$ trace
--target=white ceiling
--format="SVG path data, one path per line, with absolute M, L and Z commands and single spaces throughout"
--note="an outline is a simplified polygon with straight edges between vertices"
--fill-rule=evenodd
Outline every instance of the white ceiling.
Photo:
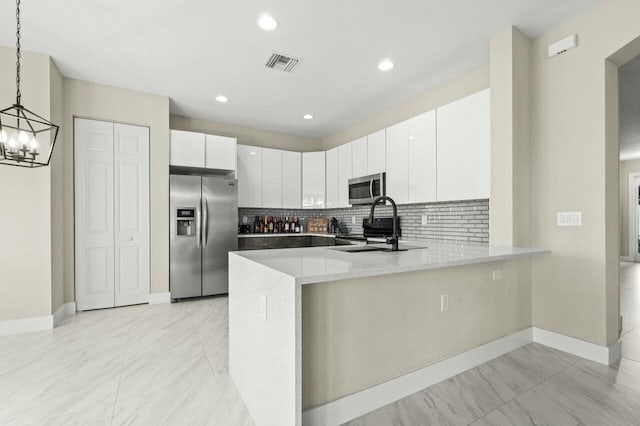
M 603 0 L 264 0 L 91 0 L 29 0 L 22 3 L 23 49 L 51 55 L 65 76 L 163 95 L 171 97 L 171 113 L 319 138 L 351 125 L 408 97 L 488 61 L 489 36 L 513 23 L 533 37 Z M 303 58 L 302 64 L 291 75 L 265 68 L 264 63 L 273 50 Z M 4 0 L 0 6 L 0 44 L 10 46 L 15 43 L 13 4 Z M 270 12 L 280 23 L 274 32 L 265 32 L 255 24 L 261 12 Z M 384 57 L 392 58 L 396 66 L 385 74 L 377 69 L 377 63 Z M 228 104 L 218 104 L 214 98 L 221 93 L 229 97 Z M 314 114 L 315 120 L 303 120 L 304 113 Z
M 620 160 L 640 159 L 640 54 L 619 69 L 619 120 Z

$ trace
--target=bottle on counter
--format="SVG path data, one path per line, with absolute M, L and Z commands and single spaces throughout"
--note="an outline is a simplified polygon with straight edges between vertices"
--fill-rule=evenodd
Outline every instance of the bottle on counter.
M 288 233 L 289 231 L 289 218 L 285 216 L 285 219 L 283 227 L 283 231 L 284 233 Z
M 298 217 L 296 217 L 295 220 L 295 231 L 296 233 L 300 233 L 301 231 L 300 222 Z
M 274 231 L 274 225 L 273 218 L 271 215 L 269 218 L 269 233 L 273 233 Z

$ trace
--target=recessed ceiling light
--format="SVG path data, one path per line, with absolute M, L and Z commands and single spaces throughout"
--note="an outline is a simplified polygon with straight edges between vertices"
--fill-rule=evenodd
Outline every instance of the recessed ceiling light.
M 258 23 L 259 27 L 266 31 L 271 31 L 278 27 L 278 22 L 271 16 L 267 14 L 264 14 L 259 18 Z
M 303 117 L 304 119 L 309 120 L 314 118 L 315 117 L 311 114 L 305 114 Z
M 222 95 L 217 95 L 215 99 L 220 103 L 224 103 L 228 102 L 228 98 L 226 96 Z
M 387 71 L 393 68 L 394 67 L 394 63 L 389 59 L 384 59 L 378 64 L 378 68 L 383 71 Z

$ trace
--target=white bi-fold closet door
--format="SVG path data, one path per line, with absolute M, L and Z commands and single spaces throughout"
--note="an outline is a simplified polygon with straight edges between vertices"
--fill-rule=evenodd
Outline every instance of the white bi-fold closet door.
M 75 167 L 75 284 L 77 309 L 81 311 L 149 302 L 150 273 L 149 246 L 149 129 L 144 127 L 76 118 L 74 122 Z

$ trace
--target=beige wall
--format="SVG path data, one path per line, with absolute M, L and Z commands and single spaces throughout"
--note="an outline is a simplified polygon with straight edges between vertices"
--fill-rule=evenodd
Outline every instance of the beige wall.
M 319 140 L 288 134 L 269 131 L 229 124 L 220 123 L 204 120 L 185 117 L 183 116 L 171 115 L 170 120 L 170 128 L 176 130 L 191 131 L 237 138 L 239 144 L 265 147 L 302 152 L 306 152 L 322 150 L 322 145 Z
M 51 219 L 51 259 L 52 263 L 51 282 L 51 311 L 55 312 L 65 301 L 64 268 L 65 257 L 69 255 L 65 250 L 64 240 L 65 236 L 64 229 L 64 170 L 65 166 L 64 151 L 65 140 L 64 135 L 60 129 L 50 165 L 51 193 Z M 50 120 L 62 127 L 64 112 L 63 94 L 64 88 L 63 78 L 54 62 L 49 57 L 50 71 Z
M 73 188 L 73 118 L 78 117 L 127 123 L 150 127 L 150 227 L 151 241 L 150 250 L 151 272 L 151 293 L 169 292 L 168 268 L 169 246 L 169 207 L 168 203 L 169 185 L 168 167 L 169 163 L 169 98 L 72 79 L 64 79 L 64 133 L 65 143 L 64 154 L 65 168 L 64 172 L 65 190 L 64 204 L 65 218 L 65 253 L 74 253 Z M 72 254 L 65 256 L 65 301 L 73 301 L 75 297 L 74 288 L 74 259 Z
M 530 91 L 530 60 L 531 40 L 516 28 L 510 27 L 492 36 L 490 44 L 491 120 L 491 185 L 490 208 L 490 240 L 492 244 L 527 247 L 531 245 L 530 198 Z
M 348 142 L 406 120 L 412 117 L 428 111 L 489 87 L 489 66 L 485 65 L 477 69 L 461 75 L 433 88 L 429 89 L 359 123 L 349 128 L 340 131 L 327 137 L 322 140 L 322 147 L 326 150 Z
M 303 410 L 317 406 L 421 368 L 531 326 L 531 259 L 526 258 L 508 261 L 373 277 L 302 286 L 302 380 Z M 449 294 L 449 311 L 440 313 L 440 294 Z M 491 278 L 494 269 L 503 269 L 503 279 L 495 281 Z
M 34 169 L 29 169 L 0 165 L 0 182 L 2 182 L 2 198 L 0 204 L 0 216 L 3 225 L 0 235 L 0 320 L 51 315 L 51 281 L 52 277 L 51 252 L 51 235 L 50 170 L 45 167 Z M 30 109 L 44 117 L 48 117 L 51 111 L 50 96 L 50 62 L 47 56 L 22 51 L 22 77 L 22 103 Z M 15 104 L 15 49 L 0 47 L 0 109 Z
M 618 293 L 617 261 L 619 216 L 618 191 L 611 183 L 619 180 L 617 161 L 611 161 L 617 149 L 617 140 L 613 140 L 612 117 L 607 117 L 607 103 L 611 108 L 611 81 L 607 79 L 607 58 L 632 40 L 640 35 L 640 0 L 610 0 L 583 15 L 547 32 L 533 41 L 531 59 L 531 119 L 532 245 L 552 249 L 552 255 L 536 259 L 532 266 L 533 292 L 533 325 L 602 345 L 609 345 L 617 339 Z M 578 47 L 560 56 L 548 59 L 546 50 L 548 44 L 573 33 L 578 33 Z M 583 211 L 583 226 L 560 228 L 555 225 L 557 211 Z
M 620 256 L 629 256 L 629 237 L 630 233 L 629 222 L 629 173 L 636 173 L 640 174 L 640 160 L 620 161 L 620 245 Z

